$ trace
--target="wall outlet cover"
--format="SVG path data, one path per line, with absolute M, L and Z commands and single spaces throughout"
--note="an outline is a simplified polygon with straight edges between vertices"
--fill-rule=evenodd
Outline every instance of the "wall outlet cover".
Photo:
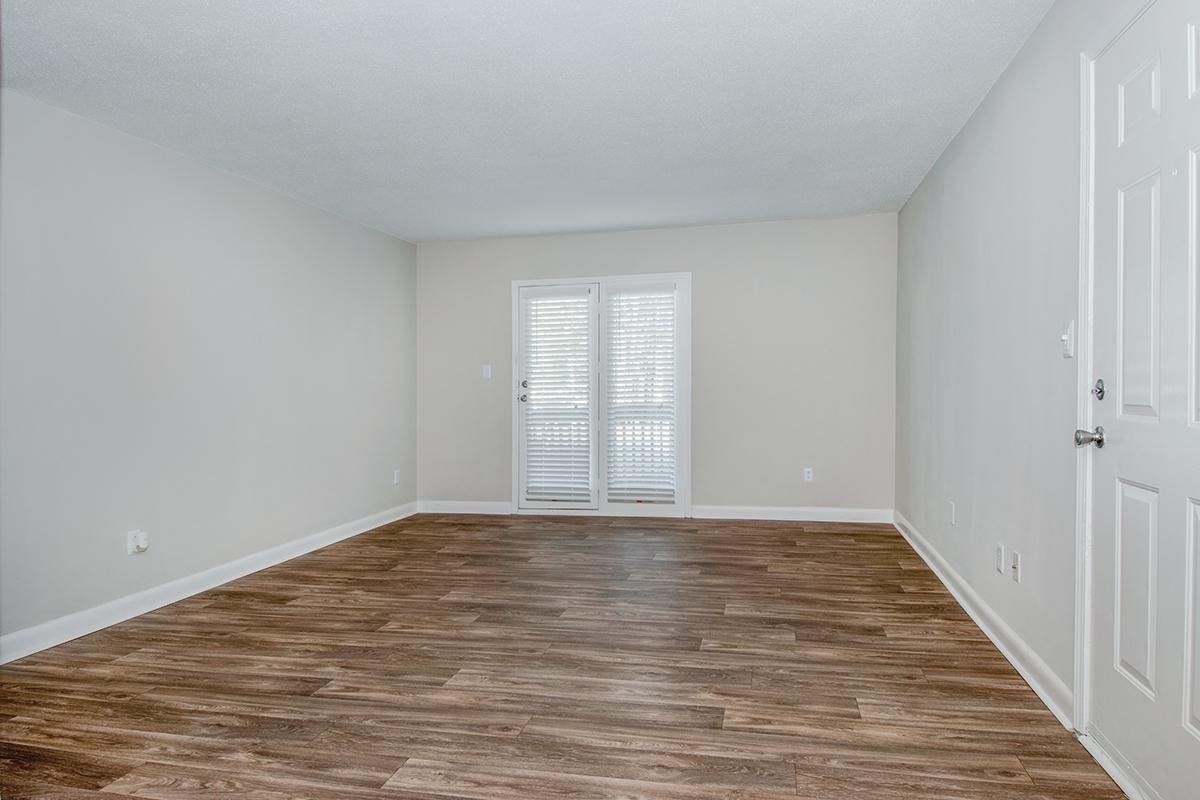
M 134 555 L 143 553 L 148 550 L 148 535 L 145 531 L 139 530 L 131 530 L 127 532 L 127 554 Z

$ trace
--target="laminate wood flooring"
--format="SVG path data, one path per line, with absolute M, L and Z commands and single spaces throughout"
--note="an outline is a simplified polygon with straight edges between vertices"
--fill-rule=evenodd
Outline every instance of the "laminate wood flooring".
M 0 787 L 4 798 L 244 798 L 251 800 L 394 798 L 707 800 L 711 798 L 845 800 L 1114 800 L 1125 797 L 1045 707 L 891 526 L 641 519 L 419 515 L 381 528 L 0 668 Z

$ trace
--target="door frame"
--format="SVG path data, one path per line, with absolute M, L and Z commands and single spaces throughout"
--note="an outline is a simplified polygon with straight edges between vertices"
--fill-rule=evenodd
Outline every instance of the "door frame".
M 673 272 L 669 273 L 642 273 L 512 280 L 510 371 L 511 375 L 511 513 L 522 515 L 611 516 L 691 518 L 692 514 L 691 482 L 692 478 L 692 272 Z M 607 500 L 604 486 L 599 485 L 605 472 L 600 462 L 605 430 L 605 382 L 602 369 L 597 377 L 596 440 L 598 509 L 564 508 L 522 508 L 520 502 L 520 482 L 519 367 L 519 334 L 520 292 L 521 288 L 592 284 L 599 284 L 598 356 L 602 367 L 606 335 L 604 313 L 608 287 L 633 283 L 660 283 L 675 282 L 677 289 L 676 302 L 677 330 L 680 334 L 677 344 L 677 376 L 676 442 L 677 470 L 676 502 L 670 505 L 649 503 L 612 503 Z
M 1080 213 L 1077 338 L 1076 428 L 1091 430 L 1093 426 L 1092 386 L 1095 379 L 1093 358 L 1094 342 L 1095 201 L 1094 194 L 1095 166 L 1095 63 L 1160 0 L 1145 0 L 1127 20 L 1115 20 L 1113 25 L 1104 24 L 1098 29 L 1102 37 L 1106 31 L 1116 31 L 1080 54 Z M 1118 757 L 1095 739 L 1091 730 L 1092 699 L 1091 694 L 1092 665 L 1091 655 L 1094 591 L 1092 576 L 1093 528 L 1092 511 L 1093 447 L 1079 447 L 1076 453 L 1076 519 L 1074 677 L 1071 720 L 1073 732 L 1130 797 L 1149 797 L 1149 787 L 1134 784 L 1128 765 L 1117 762 Z

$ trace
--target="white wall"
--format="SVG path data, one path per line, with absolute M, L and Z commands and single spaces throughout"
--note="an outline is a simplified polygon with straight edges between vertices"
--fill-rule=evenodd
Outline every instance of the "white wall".
M 1075 427 L 1077 361 L 1062 358 L 1059 337 L 1078 312 L 1080 136 L 1080 53 L 1132 17 L 1144 0 L 1059 0 L 956 140 L 949 147 L 900 214 L 897 419 L 897 509 L 1056 677 L 1061 701 L 1069 701 L 1073 673 L 1076 456 L 1071 437 Z M 993 570 L 996 543 L 1022 554 L 1024 574 L 1020 585 Z M 957 525 L 949 524 L 948 501 L 957 503 Z
M 0 631 L 10 633 L 414 500 L 415 248 L 109 128 L 5 90 L 0 175 L 0 473 Z M 127 557 L 123 538 L 129 528 L 142 528 L 152 536 L 148 554 Z
M 893 507 L 896 216 L 887 214 L 854 218 L 420 244 L 418 262 L 418 430 L 419 494 L 422 501 L 511 501 L 511 281 L 518 279 L 682 271 L 693 273 L 693 504 L 708 505 L 889 509 Z M 815 468 L 816 482 L 805 485 L 801 472 L 806 465 Z M 483 364 L 494 365 L 493 380 L 480 378 Z

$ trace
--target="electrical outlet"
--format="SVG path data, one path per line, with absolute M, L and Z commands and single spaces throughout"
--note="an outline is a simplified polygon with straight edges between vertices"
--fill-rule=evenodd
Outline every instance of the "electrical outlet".
M 395 468 L 393 472 L 393 485 L 399 485 L 401 478 L 401 471 L 399 468 Z
M 1011 570 L 1011 576 L 1013 581 L 1019 583 L 1021 582 L 1021 561 L 1020 554 L 1014 550 L 1011 554 L 1011 560 L 1010 564 Z
M 803 472 L 803 476 L 804 482 L 809 483 L 814 482 L 814 469 L 811 467 L 806 467 Z
M 956 505 L 954 501 L 948 501 L 949 511 L 949 523 L 952 527 L 956 525 Z
M 1004 574 L 1005 570 L 1005 548 L 1003 544 L 997 544 L 995 550 L 995 569 L 997 573 Z
M 143 553 L 148 550 L 148 534 L 141 530 L 131 530 L 127 532 L 127 555 L 134 555 Z

